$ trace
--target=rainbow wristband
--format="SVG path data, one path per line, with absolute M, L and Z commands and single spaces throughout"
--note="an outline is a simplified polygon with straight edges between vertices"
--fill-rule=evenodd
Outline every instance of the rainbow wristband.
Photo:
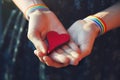
M 88 16 L 88 17 L 83 20 L 85 20 L 94 22 L 100 30 L 100 35 L 104 34 L 106 32 L 106 28 L 107 28 L 106 24 L 100 17 L 94 16 Z
M 30 13 L 36 11 L 34 10 L 47 11 L 50 9 L 44 4 L 35 4 L 30 6 L 24 11 L 26 12 L 24 12 L 26 19 L 29 19 L 29 15 Z

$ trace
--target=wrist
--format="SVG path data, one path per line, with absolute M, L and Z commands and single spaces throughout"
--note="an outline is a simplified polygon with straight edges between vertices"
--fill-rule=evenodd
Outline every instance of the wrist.
M 46 15 L 48 13 L 53 13 L 53 12 L 49 10 L 47 11 L 35 10 L 35 11 L 30 13 L 29 15 L 29 19 L 27 20 L 29 21 L 30 18 L 34 16 L 35 17 L 39 17 L 43 15 Z
M 13 1 L 16 5 L 23 13 L 26 19 L 28 20 L 30 18 L 28 18 L 30 13 L 31 13 L 37 10 L 42 10 L 40 11 L 44 10 L 42 11 L 47 10 L 49 10 L 47 6 L 44 4 L 43 0 L 13 0 Z
M 29 15 L 35 12 L 35 13 L 38 12 L 36 13 L 41 12 L 49 11 L 49 8 L 44 4 L 34 4 L 32 5 L 27 8 L 26 9 L 24 12 L 24 14 L 27 20 L 29 20 Z
M 96 24 L 91 21 L 85 20 L 84 20 L 87 25 L 88 25 L 91 30 L 89 31 L 92 31 L 95 35 L 96 33 L 96 37 L 99 36 L 100 31 L 100 27 L 99 29 Z
M 107 28 L 107 26 L 105 22 L 104 23 L 103 19 L 97 16 L 96 16 L 92 15 L 94 16 L 89 16 L 84 19 L 86 21 L 94 23 L 96 26 L 97 27 L 99 28 L 99 35 L 101 35 L 105 33 Z

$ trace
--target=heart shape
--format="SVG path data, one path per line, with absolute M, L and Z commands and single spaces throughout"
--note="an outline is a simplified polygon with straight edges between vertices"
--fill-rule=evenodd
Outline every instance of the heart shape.
M 48 47 L 48 54 L 49 54 L 55 49 L 61 46 L 66 43 L 70 40 L 70 36 L 67 34 L 58 34 L 58 33 L 54 31 L 51 31 L 47 33 Z

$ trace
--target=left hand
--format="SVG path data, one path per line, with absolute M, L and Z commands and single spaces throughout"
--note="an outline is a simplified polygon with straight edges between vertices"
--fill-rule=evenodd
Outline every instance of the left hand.
M 90 55 L 91 51 L 93 47 L 94 42 L 97 36 L 98 36 L 99 30 L 99 29 L 94 23 L 85 21 L 86 20 L 80 20 L 76 21 L 75 24 L 74 22 L 72 26 L 71 24 L 71 26 L 68 30 L 68 31 L 71 36 L 71 37 L 77 45 L 78 45 L 81 52 L 80 53 L 80 60 L 78 62 L 82 59 L 89 55 Z

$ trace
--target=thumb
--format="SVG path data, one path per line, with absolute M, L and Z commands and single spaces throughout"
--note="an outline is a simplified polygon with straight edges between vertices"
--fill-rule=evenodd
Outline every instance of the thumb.
M 37 51 L 38 51 L 44 54 L 47 52 L 47 46 L 45 42 L 41 37 L 39 33 L 35 32 L 28 32 L 28 36 L 27 34 L 29 40 L 33 43 Z
M 89 41 L 91 42 L 87 42 L 80 45 L 81 55 L 81 57 L 82 59 L 90 55 L 93 47 L 93 42 L 95 41 Z

